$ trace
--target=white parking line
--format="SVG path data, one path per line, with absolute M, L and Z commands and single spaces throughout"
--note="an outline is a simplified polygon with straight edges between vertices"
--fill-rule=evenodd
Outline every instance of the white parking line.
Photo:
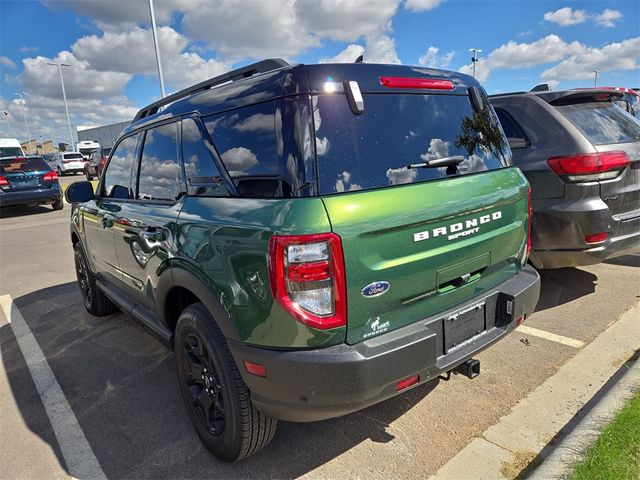
M 73 477 L 83 479 L 107 479 L 84 434 L 41 349 L 19 310 L 13 301 L 10 295 L 2 295 L 0 299 L 0 305 L 7 320 L 11 325 L 18 344 L 27 364 L 37 390 L 41 398 L 69 472 Z
M 517 327 L 517 330 L 523 333 L 541 338 L 558 343 L 579 349 L 583 347 L 585 344 L 583 341 L 555 334 L 549 332 L 524 325 L 520 325 L 522 326 Z

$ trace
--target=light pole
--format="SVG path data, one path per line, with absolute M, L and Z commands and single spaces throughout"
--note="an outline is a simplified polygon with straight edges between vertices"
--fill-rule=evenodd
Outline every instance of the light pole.
M 72 150 L 74 149 L 73 144 L 73 137 L 69 113 L 66 96 L 62 71 L 63 66 L 67 67 L 71 66 L 69 64 L 49 62 L 48 65 L 58 66 L 61 84 L 64 103 L 66 113 L 70 143 Z
M 475 79 L 476 73 L 476 64 L 478 61 L 478 53 L 482 52 L 482 49 L 472 48 L 468 50 L 473 54 L 471 59 L 473 67 L 473 71 L 472 75 Z
M 21 97 L 20 98 L 20 103 L 22 106 L 23 113 L 25 125 L 27 132 L 28 137 L 29 149 L 30 153 L 32 153 L 31 140 L 31 136 L 27 119 L 26 110 L 26 101 L 24 98 L 25 94 L 21 92 L 13 95 Z
M 151 20 L 152 31 L 158 72 L 159 82 L 160 80 L 161 97 L 164 98 L 165 96 L 165 90 L 162 69 L 159 47 L 156 28 L 155 15 L 153 5 L 153 0 L 149 0 L 149 5 Z
M 598 78 L 599 70 L 593 70 L 594 74 L 594 87 L 597 87 L 597 82 Z

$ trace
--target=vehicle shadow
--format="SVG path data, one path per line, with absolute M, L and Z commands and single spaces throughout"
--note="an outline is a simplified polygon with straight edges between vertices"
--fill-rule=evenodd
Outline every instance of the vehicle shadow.
M 541 277 L 541 286 L 540 297 L 535 311 L 539 312 L 560 305 L 567 303 L 595 292 L 596 283 L 598 278 L 595 274 L 579 268 L 562 268 L 558 269 L 547 269 L 538 271 Z
M 0 208 L 0 218 L 10 218 L 34 215 L 45 214 L 53 212 L 52 207 L 48 205 L 26 206 L 18 205 L 16 206 L 7 206 Z
M 640 267 L 640 253 L 635 255 L 626 255 L 606 260 L 604 263 L 612 265 L 624 266 L 635 267 Z
M 108 478 L 293 478 L 309 472 L 367 440 L 386 444 L 395 438 L 392 422 L 413 408 L 436 386 L 437 381 L 416 388 L 398 397 L 342 418 L 307 424 L 281 423 L 272 444 L 254 456 L 235 464 L 224 464 L 206 452 L 194 434 L 177 388 L 173 355 L 122 313 L 99 318 L 85 312 L 75 281 L 26 294 L 14 300 L 41 348 L 73 411 L 95 455 Z M 2 357 L 13 396 L 28 427 L 50 445 L 64 467 L 65 462 L 10 325 L 5 325 L 0 331 Z

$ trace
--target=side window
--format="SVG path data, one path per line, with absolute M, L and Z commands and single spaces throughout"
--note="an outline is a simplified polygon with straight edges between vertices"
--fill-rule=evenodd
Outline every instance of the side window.
M 136 199 L 145 200 L 174 201 L 179 199 L 183 191 L 181 170 L 178 159 L 178 148 L 177 135 L 178 121 L 146 130 L 139 173 Z
M 223 182 L 222 178 L 212 158 L 212 153 L 208 150 L 208 146 L 196 121 L 191 118 L 185 118 L 182 122 L 182 149 L 184 166 L 187 182 L 187 190 L 189 195 L 206 196 L 229 196 L 229 193 Z
M 128 199 L 133 198 L 133 191 L 131 185 L 131 177 L 132 167 L 135 161 L 136 149 L 140 135 L 141 134 L 137 133 L 122 140 L 116 148 L 107 166 L 103 175 L 103 195 L 112 198 Z
M 510 144 L 511 148 L 524 148 L 529 146 L 529 141 L 521 127 L 516 122 L 507 112 L 501 109 L 495 109 L 496 113 L 498 117 L 504 132 Z
M 267 102 L 208 117 L 205 121 L 220 157 L 241 196 L 267 198 L 290 196 L 285 190 L 291 191 L 291 187 L 282 180 L 276 149 L 276 132 L 273 102 Z

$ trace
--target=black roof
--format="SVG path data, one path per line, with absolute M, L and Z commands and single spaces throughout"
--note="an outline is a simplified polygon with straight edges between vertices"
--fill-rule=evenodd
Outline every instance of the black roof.
M 289 96 L 323 92 L 326 82 L 342 82 L 356 80 L 363 93 L 385 92 L 389 93 L 389 89 L 381 85 L 380 76 L 423 78 L 449 80 L 455 85 L 452 91 L 438 91 L 433 93 L 446 94 L 467 94 L 468 86 L 479 86 L 478 82 L 470 76 L 455 72 L 412 66 L 361 63 L 339 64 L 290 65 L 280 59 L 268 59 L 232 71 L 210 79 L 168 96 L 141 109 L 135 117 L 131 125 L 121 133 L 125 134 L 149 123 L 163 119 L 192 112 L 202 115 L 207 115 L 234 108 Z M 416 90 L 394 89 L 394 93 L 416 93 Z
M 586 99 L 604 96 L 609 100 L 613 97 L 622 97 L 621 93 L 617 91 L 608 89 L 600 89 L 594 88 L 592 89 L 581 89 L 557 91 L 516 92 L 500 94 L 490 95 L 489 99 L 519 96 L 536 96 L 551 104 L 560 104 L 566 102 L 570 103 L 582 99 Z

